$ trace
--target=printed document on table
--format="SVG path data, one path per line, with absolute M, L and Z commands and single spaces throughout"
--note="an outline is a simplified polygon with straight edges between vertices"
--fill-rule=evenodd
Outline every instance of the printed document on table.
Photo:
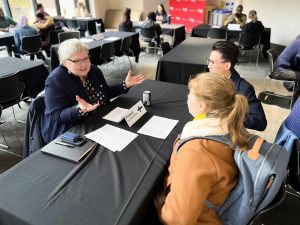
M 155 138 L 165 139 L 176 125 L 178 122 L 178 120 L 175 120 L 157 116 L 152 116 L 150 120 L 145 123 L 143 127 L 138 130 L 138 133 L 144 134 L 150 136 L 157 137 Z
M 114 122 L 118 123 L 122 121 L 124 119 L 124 115 L 128 112 L 128 109 L 123 108 L 119 107 L 117 107 L 114 109 L 102 118 L 113 122 Z
M 105 38 L 104 40 L 109 41 L 115 41 L 121 39 L 118 37 L 107 37 L 109 38 Z
M 88 138 L 96 142 L 114 152 L 117 151 L 121 151 L 132 141 L 139 135 L 117 127 L 107 124 L 102 127 L 92 132 L 85 135 Z
M 87 38 L 81 38 L 80 40 L 85 43 L 88 43 L 93 41 L 93 39 Z

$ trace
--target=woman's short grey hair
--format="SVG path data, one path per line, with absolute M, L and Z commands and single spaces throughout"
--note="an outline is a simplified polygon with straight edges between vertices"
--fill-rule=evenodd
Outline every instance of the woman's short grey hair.
M 79 40 L 74 38 L 75 39 L 70 39 L 66 40 L 60 44 L 58 51 L 59 56 L 60 64 L 62 64 L 67 60 L 71 58 L 74 54 L 79 52 L 86 51 L 88 52 L 88 46 Z

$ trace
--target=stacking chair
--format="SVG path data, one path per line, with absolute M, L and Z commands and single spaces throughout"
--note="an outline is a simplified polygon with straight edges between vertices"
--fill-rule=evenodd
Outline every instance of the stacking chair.
M 15 104 L 19 104 L 22 100 L 23 93 L 25 89 L 25 85 L 21 79 L 19 71 L 7 76 L 0 79 L 0 106 L 2 110 L 7 108 L 12 107 L 13 114 L 14 118 L 17 122 L 24 123 L 23 121 L 16 119 L 15 112 L 13 107 Z M 5 147 L 3 148 L 8 148 L 7 142 L 2 132 L 0 131 L 6 144 L 6 145 L 1 144 L 0 146 Z M 1 121 L 0 125 L 4 125 L 5 121 Z
M 227 34 L 226 29 L 222 28 L 213 28 L 209 29 L 207 36 L 207 38 L 212 39 L 222 39 L 227 40 Z
M 58 34 L 58 39 L 60 44 L 61 43 L 66 40 L 69 39 L 75 38 L 80 39 L 80 32 L 78 31 L 72 31 L 68 32 L 62 32 Z
M 246 32 L 242 32 L 237 43 L 238 46 L 241 52 L 243 53 L 246 51 L 255 51 L 257 52 L 256 61 L 256 67 L 258 66 L 258 62 L 261 49 L 260 40 L 260 33 Z
M 161 46 L 163 53 L 163 55 L 167 54 L 171 49 L 171 47 L 169 43 L 170 42 L 164 42 L 160 44 L 162 45 Z
M 148 49 L 151 48 L 155 48 L 153 49 L 156 50 L 156 49 L 160 50 L 160 46 L 159 48 L 160 42 L 159 45 L 156 41 L 157 36 L 156 32 L 154 28 L 143 28 L 142 26 L 141 30 L 141 34 L 142 38 L 143 41 L 148 43 Z M 154 46 L 154 47 L 151 46 L 155 45 Z M 155 52 L 154 50 L 154 54 L 155 54 Z
M 285 78 L 285 79 L 275 77 L 271 74 L 274 72 L 274 63 L 277 59 L 279 55 L 277 51 L 274 49 L 270 49 L 267 51 L 268 55 L 270 70 L 270 74 L 266 76 L 263 87 L 260 94 L 259 93 L 260 99 L 264 102 L 266 102 L 266 100 L 270 94 L 271 95 L 276 96 L 282 98 L 286 98 L 290 100 L 290 109 L 292 106 L 293 102 L 293 98 L 295 87 L 295 82 L 293 79 L 289 79 Z M 279 81 L 283 83 L 284 82 L 291 82 L 293 83 L 292 90 L 292 94 L 291 96 L 287 96 L 272 92 L 268 91 L 266 91 L 266 87 L 269 86 L 270 86 L 270 81 Z
M 107 42 L 109 43 L 104 43 L 101 47 L 100 59 L 101 61 L 100 65 L 107 64 L 112 61 L 114 61 L 114 51 L 115 47 L 114 46 L 114 42 Z
M 40 35 L 35 35 L 33 36 L 23 37 L 22 40 L 21 49 L 26 52 L 24 54 L 20 53 L 14 52 L 15 55 L 24 56 L 30 56 L 30 59 L 33 60 L 35 55 L 37 55 L 41 56 L 42 54 L 42 44 Z
M 59 39 L 58 34 L 64 32 L 63 30 L 52 30 L 54 31 L 50 31 L 49 34 L 49 41 L 51 46 L 59 43 Z
M 132 64 L 130 60 L 129 56 L 133 56 L 133 53 L 130 48 L 131 44 L 131 37 L 125 37 L 124 39 L 123 37 L 121 48 L 121 52 L 122 50 L 123 54 L 127 56 L 130 66 L 131 70 L 132 68 Z

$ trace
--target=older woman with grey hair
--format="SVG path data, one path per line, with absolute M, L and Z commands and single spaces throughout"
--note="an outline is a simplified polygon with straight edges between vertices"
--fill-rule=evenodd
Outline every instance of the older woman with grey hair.
M 45 86 L 45 103 L 46 105 L 45 112 L 42 118 L 42 135 L 45 142 L 48 143 L 69 129 L 79 121 L 86 117 L 98 108 L 101 107 L 110 102 L 110 99 L 127 92 L 129 88 L 138 84 L 142 83 L 145 79 L 143 75 L 132 76 L 130 70 L 126 78 L 126 79 L 118 84 L 112 86 L 108 86 L 102 73 L 99 68 L 91 64 L 88 53 L 88 47 L 78 39 L 70 39 L 63 42 L 60 46 L 58 52 L 61 65 L 51 72 L 46 81 Z

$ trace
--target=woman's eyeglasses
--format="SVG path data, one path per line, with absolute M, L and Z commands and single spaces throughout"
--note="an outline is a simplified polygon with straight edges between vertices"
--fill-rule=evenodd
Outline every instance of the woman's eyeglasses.
M 85 57 L 87 58 L 73 60 L 69 59 L 68 60 L 76 64 L 77 65 L 82 65 L 82 63 L 86 63 L 90 62 L 90 58 L 89 57 Z

